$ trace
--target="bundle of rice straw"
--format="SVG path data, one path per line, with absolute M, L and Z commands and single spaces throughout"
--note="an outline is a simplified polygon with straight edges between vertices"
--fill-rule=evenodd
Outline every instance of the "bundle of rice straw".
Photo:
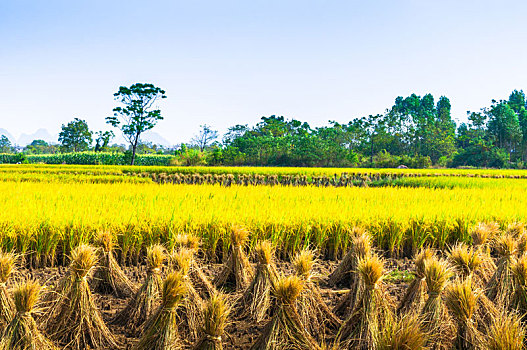
M 427 335 L 422 330 L 418 319 L 416 313 L 410 313 L 399 317 L 386 319 L 383 329 L 379 329 L 379 334 L 377 335 L 378 341 L 375 348 L 377 350 L 421 350 L 426 348 Z
M 166 258 L 165 248 L 162 245 L 156 244 L 147 248 L 147 275 L 145 280 L 141 287 L 129 301 L 125 308 L 116 315 L 111 323 L 126 327 L 130 334 L 136 334 L 145 321 L 152 316 L 160 297 L 160 291 L 162 283 L 161 273 L 161 269 Z
M 223 286 L 229 282 L 233 282 L 235 286 L 236 291 L 243 291 L 248 286 L 252 279 L 254 274 L 252 266 L 251 266 L 244 250 L 245 245 L 249 235 L 249 232 L 243 228 L 234 226 L 231 238 L 232 245 L 230 254 L 222 269 L 218 274 L 213 281 L 213 285 L 219 287 Z
M 520 350 L 524 349 L 525 331 L 523 327 L 519 316 L 513 313 L 502 312 L 499 316 L 494 319 L 490 328 L 488 329 L 486 338 L 483 348 L 489 350 Z
M 261 322 L 270 316 L 271 308 L 271 293 L 275 286 L 278 276 L 273 257 L 273 248 L 270 241 L 262 241 L 255 247 L 255 251 L 258 262 L 255 275 L 250 285 L 244 292 L 240 300 L 238 312 L 242 317 L 248 317 L 257 322 Z
M 354 308 L 351 314 L 346 320 L 338 332 L 335 347 L 339 349 L 374 349 L 376 345 L 378 335 L 384 327 L 384 322 L 392 316 L 389 297 L 382 283 L 382 279 L 384 275 L 384 264 L 382 260 L 375 255 L 370 255 L 359 261 L 357 268 L 360 275 L 363 286 L 359 301 Z
M 424 248 L 416 255 L 415 259 L 414 278 L 408 287 L 400 303 L 397 308 L 397 313 L 401 315 L 411 312 L 418 313 L 424 304 L 426 297 L 426 285 L 424 269 L 425 269 L 425 264 L 427 260 L 432 258 L 434 254 L 432 250 L 428 248 Z
M 108 231 L 101 231 L 97 237 L 97 242 L 100 247 L 99 266 L 96 267 L 92 282 L 92 289 L 96 292 L 108 294 L 113 294 L 120 298 L 126 298 L 131 296 L 135 293 L 136 289 L 134 285 L 125 274 L 115 259 L 113 252 L 115 243 L 113 235 Z
M 293 260 L 293 265 L 296 275 L 301 279 L 304 286 L 296 302 L 297 309 L 302 323 L 307 331 L 316 339 L 320 342 L 325 341 L 328 330 L 337 332 L 341 325 L 341 321 L 328 307 L 321 296 L 319 287 L 316 282 L 312 270 L 315 263 L 313 251 L 304 249 L 297 254 Z
M 40 350 L 55 350 L 57 349 L 52 342 L 43 335 L 38 328 L 33 316 L 34 309 L 39 297 L 41 287 L 37 281 L 29 280 L 24 283 L 18 284 L 15 288 L 13 294 L 16 311 L 15 315 L 5 330 L 0 340 L 0 350 L 27 350 L 31 349 Z
M 351 244 L 350 248 L 346 254 L 333 272 L 328 276 L 327 283 L 330 286 L 335 286 L 340 283 L 344 283 L 345 285 L 349 285 L 352 283 L 354 272 L 355 274 L 357 260 L 356 256 L 356 252 L 353 248 L 355 238 L 361 236 L 369 237 L 367 230 L 361 227 L 353 227 L 349 233 Z M 371 243 L 368 238 L 366 242 Z M 372 250 L 369 246 L 367 250 Z M 361 249 L 364 250 L 365 248 Z
M 295 302 L 302 290 L 303 286 L 301 281 L 297 276 L 281 277 L 277 282 L 274 292 L 276 299 L 276 304 L 272 319 L 265 327 L 256 342 L 251 346 L 251 350 L 281 350 L 285 349 L 308 350 L 321 350 L 320 347 L 308 332 L 306 332 L 300 320 L 296 309 Z
M 183 280 L 183 274 L 180 272 L 173 272 L 168 274 L 162 285 L 162 300 L 161 304 L 148 320 L 145 324 L 145 329 L 138 343 L 134 348 L 136 350 L 176 350 L 181 348 L 178 339 L 178 330 L 177 315 L 176 311 L 182 300 L 186 292 L 185 284 Z
M 230 311 L 226 303 L 226 300 L 224 296 L 219 293 L 212 296 L 206 303 L 203 310 L 203 318 L 205 321 L 203 329 L 203 334 L 197 344 L 195 345 L 194 350 L 223 350 L 222 337 L 226 326 Z
M 115 348 L 120 345 L 105 324 L 88 286 L 87 277 L 97 262 L 96 249 L 88 245 L 80 245 L 72 251 L 68 275 L 60 282 L 61 291 L 56 297 L 44 317 L 43 323 L 47 333 L 55 342 L 70 349 L 103 348 Z
M 495 272 L 487 285 L 486 296 L 497 305 L 502 306 L 506 308 L 509 307 L 514 290 L 514 284 L 512 268 L 516 261 L 517 243 L 513 235 L 505 233 L 495 238 L 492 246 L 498 257 L 497 267 Z
M 350 315 L 356 304 L 360 295 L 362 286 L 360 274 L 358 271 L 358 264 L 360 260 L 368 257 L 372 254 L 371 241 L 370 235 L 366 233 L 361 235 L 354 237 L 352 241 L 351 252 L 351 265 L 349 265 L 351 278 L 350 283 L 350 291 L 341 297 L 333 311 L 336 314 L 346 317 Z
M 13 318 L 15 314 L 15 307 L 14 302 L 9 293 L 7 287 L 7 283 L 15 268 L 16 256 L 11 253 L 5 253 L 0 251 L 0 334 L 10 322 Z

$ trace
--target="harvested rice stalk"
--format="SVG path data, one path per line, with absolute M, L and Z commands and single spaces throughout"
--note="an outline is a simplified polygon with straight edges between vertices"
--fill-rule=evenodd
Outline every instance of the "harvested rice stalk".
M 131 296 L 136 292 L 136 288 L 132 282 L 127 277 L 117 262 L 114 256 L 113 251 L 115 243 L 113 235 L 108 231 L 103 231 L 98 234 L 97 243 L 100 247 L 99 253 L 99 266 L 96 267 L 92 282 L 92 287 L 95 292 L 109 294 L 113 294 L 120 298 L 126 298 Z
M 295 302 L 302 290 L 303 286 L 302 281 L 297 276 L 281 277 L 277 282 L 274 292 L 277 301 L 272 319 L 265 327 L 256 342 L 251 346 L 251 350 L 281 350 L 285 349 L 308 350 L 322 350 L 316 342 L 305 330 L 302 325 L 295 305 Z
M 97 262 L 97 254 L 95 248 L 88 245 L 80 245 L 72 251 L 68 275 L 63 279 L 61 291 L 57 296 L 44 318 L 44 327 L 50 338 L 59 344 L 70 349 L 103 348 L 115 348 L 120 345 L 105 324 L 93 298 L 87 282 L 87 277 Z
M 193 342 L 197 340 L 204 321 L 202 318 L 202 312 L 204 301 L 194 287 L 192 280 L 189 276 L 191 266 L 195 265 L 194 262 L 194 253 L 191 249 L 185 248 L 181 248 L 171 256 L 175 266 L 181 274 L 186 292 L 181 304 L 177 311 L 179 329 L 185 333 L 185 338 L 189 338 Z
M 427 337 L 421 330 L 419 320 L 415 314 L 407 314 L 396 318 L 389 318 L 385 323 L 383 329 L 379 331 L 376 350 L 419 350 L 426 349 L 425 345 Z
M 145 281 L 137 292 L 130 300 L 124 309 L 117 314 L 112 321 L 113 324 L 117 324 L 125 327 L 132 334 L 136 334 L 145 321 L 152 316 L 158 302 L 162 283 L 162 279 L 160 275 L 162 266 L 166 257 L 165 248 L 161 245 L 157 244 L 147 248 L 147 257 L 146 261 L 147 267 L 147 275 Z
M 522 255 L 518 260 L 511 268 L 514 280 L 514 293 L 512 297 L 511 307 L 515 309 L 522 315 L 527 315 L 527 255 Z
M 145 325 L 145 330 L 134 350 L 174 350 L 181 349 L 178 339 L 178 330 L 177 315 L 176 311 L 182 300 L 186 292 L 184 277 L 181 272 L 171 272 L 165 279 L 162 286 L 162 302 L 153 315 L 148 320 Z
M 278 278 L 277 270 L 274 264 L 272 243 L 269 241 L 261 241 L 255 248 L 255 250 L 258 262 L 255 276 L 249 286 L 244 292 L 240 300 L 240 306 L 238 312 L 242 317 L 249 317 L 256 322 L 261 322 L 269 316 L 271 311 L 271 294 Z
M 457 334 L 454 343 L 455 349 L 480 349 L 482 345 L 482 334 L 478 331 L 476 322 L 474 320 L 474 316 L 477 304 L 477 295 L 473 288 L 471 278 L 463 280 L 459 280 L 448 287 L 445 292 L 445 303 L 457 324 Z
M 319 341 L 325 341 L 327 329 L 337 332 L 341 325 L 340 319 L 334 314 L 333 314 L 324 301 L 320 293 L 320 289 L 314 279 L 312 269 L 315 263 L 313 251 L 305 249 L 297 254 L 293 260 L 293 265 L 296 275 L 302 280 L 304 287 L 296 301 L 296 305 L 300 319 L 305 328 L 313 337 Z
M 15 268 L 16 256 L 11 253 L 4 253 L 0 251 L 0 334 L 10 322 L 13 318 L 15 314 L 15 307 L 14 302 L 7 289 L 7 282 L 9 279 Z
M 231 237 L 232 245 L 230 254 L 222 269 L 212 282 L 217 287 L 223 286 L 230 281 L 234 282 L 236 291 L 243 291 L 249 284 L 254 275 L 253 269 L 245 253 L 244 248 L 246 242 L 248 238 L 249 233 L 246 229 L 238 227 L 234 227 Z
M 216 293 L 216 289 L 205 274 L 196 260 L 195 255 L 196 249 L 182 246 L 170 254 L 170 260 L 172 265 L 175 269 L 179 269 L 183 268 L 188 271 L 188 276 L 193 286 L 202 298 L 205 299 Z
M 362 235 L 355 237 L 352 242 L 351 249 L 351 258 L 350 273 L 351 277 L 350 284 L 350 291 L 341 297 L 333 311 L 337 315 L 346 317 L 350 315 L 358 300 L 361 290 L 362 285 L 360 275 L 357 270 L 358 262 L 363 259 L 371 255 L 372 251 L 371 246 L 371 237 L 367 234 L 362 234 Z
M 506 233 L 511 235 L 515 238 L 518 238 L 526 233 L 526 228 L 524 223 L 518 222 L 513 222 L 507 226 L 507 228 L 505 231 Z
M 329 275 L 327 280 L 327 284 L 331 286 L 335 286 L 340 283 L 343 283 L 347 285 L 351 284 L 356 267 L 357 260 L 355 256 L 356 251 L 353 248 L 355 242 L 355 238 L 360 236 L 364 236 L 369 238 L 369 234 L 364 228 L 360 227 L 354 227 L 349 234 L 350 236 L 351 246 L 347 253 L 343 258 L 334 271 Z M 372 250 L 369 244 L 368 247 L 362 249 Z M 371 243 L 369 239 L 366 239 L 367 243 Z
M 430 335 L 427 345 L 430 349 L 450 349 L 451 339 L 454 331 L 451 319 L 447 311 L 446 307 L 441 298 L 441 294 L 448 282 L 452 274 L 446 262 L 433 257 L 425 261 L 425 267 L 424 271 L 428 297 L 423 306 L 419 318 L 423 332 Z
M 35 321 L 32 315 L 35 305 L 38 300 L 41 287 L 37 281 L 29 280 L 24 283 L 17 285 L 14 290 L 13 294 L 16 310 L 16 314 L 7 327 L 0 341 L 0 350 L 27 350 L 31 349 L 40 350 L 53 350 L 57 349 L 50 340 L 45 337 L 39 330 Z
M 346 320 L 338 332 L 335 347 L 339 349 L 375 349 L 378 334 L 382 331 L 386 319 L 392 317 L 392 313 L 389 304 L 389 297 L 382 283 L 384 264 L 382 260 L 375 255 L 370 255 L 359 261 L 357 268 L 360 274 L 362 283 L 364 287 L 361 292 L 361 296 L 359 300 L 351 314 Z
M 517 239 L 517 256 L 520 257 L 525 253 L 527 252 L 527 233 L 522 233 Z
M 195 346 L 193 350 L 223 350 L 222 340 L 221 338 L 224 332 L 226 326 L 230 311 L 229 307 L 227 306 L 225 297 L 218 293 L 211 296 L 211 298 L 207 301 L 203 310 L 203 318 L 205 321 L 203 329 L 203 334 L 201 338 Z
M 510 304 L 514 289 L 513 273 L 511 268 L 514 263 L 515 265 L 515 258 L 517 247 L 514 237 L 510 234 L 504 234 L 494 239 L 493 248 L 498 256 L 497 267 L 495 272 L 487 285 L 486 296 L 497 305 L 499 305 L 507 308 Z
M 520 318 L 515 314 L 511 314 L 501 313 L 494 321 L 489 329 L 484 345 L 484 349 L 491 350 L 501 350 L 505 349 L 510 350 L 520 350 L 524 349 L 525 331 L 522 326 Z
M 183 234 L 177 234 L 174 238 L 172 242 L 174 250 L 178 250 L 180 248 L 187 248 L 193 250 L 197 250 L 199 247 L 201 242 L 200 241 L 199 237 L 193 236 L 195 235 Z
M 487 246 L 488 242 L 500 233 L 500 228 L 498 223 L 494 222 L 488 223 L 479 223 L 471 229 L 471 235 L 474 247 Z
M 415 277 L 408 287 L 397 309 L 397 313 L 401 316 L 410 312 L 419 312 L 425 302 L 426 296 L 426 288 L 425 273 L 424 273 L 426 261 L 432 258 L 434 254 L 432 250 L 428 248 L 424 248 L 415 256 L 415 264 L 414 273 Z

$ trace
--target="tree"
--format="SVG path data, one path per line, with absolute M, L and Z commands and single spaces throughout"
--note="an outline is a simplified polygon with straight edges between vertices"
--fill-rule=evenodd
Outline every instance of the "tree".
M 95 152 L 100 152 L 107 149 L 111 140 L 115 135 L 114 135 L 113 131 L 97 131 L 97 136 L 95 148 Z
M 113 109 L 114 115 L 106 118 L 107 123 L 121 130 L 126 140 L 130 143 L 132 150 L 131 165 L 134 165 L 137 146 L 142 133 L 153 128 L 159 120 L 163 119 L 161 111 L 153 105 L 159 100 L 166 98 L 165 91 L 151 84 L 136 83 L 128 87 L 121 86 L 116 94 L 114 94 L 115 99 L 125 106 L 120 106 Z
M 205 148 L 215 140 L 218 138 L 218 132 L 214 130 L 212 130 L 209 126 L 205 124 L 200 126 L 201 128 L 200 132 L 191 140 L 199 147 L 199 149 L 203 152 Z
M 62 130 L 59 134 L 59 141 L 61 144 L 62 149 L 68 152 L 78 152 L 87 150 L 92 142 L 92 132 L 90 131 L 86 121 L 77 118 L 65 125 L 62 125 Z
M 0 138 L 0 153 L 11 153 L 13 152 L 13 148 L 11 143 L 9 139 L 4 135 L 3 134 Z
M 37 139 L 38 140 L 33 140 L 30 144 L 25 147 L 24 152 L 30 154 L 53 154 L 58 152 L 58 147 L 55 145 L 51 145 L 47 143 L 47 142 L 43 140 Z

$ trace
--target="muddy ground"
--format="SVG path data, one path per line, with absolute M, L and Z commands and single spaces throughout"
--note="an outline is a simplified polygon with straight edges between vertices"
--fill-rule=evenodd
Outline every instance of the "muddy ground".
M 260 324 L 250 323 L 232 316 L 226 332 L 222 338 L 225 349 L 249 349 L 252 343 L 256 340 L 267 321 Z M 94 293 L 93 295 L 107 325 L 123 345 L 121 349 L 131 349 L 139 339 L 128 334 L 125 328 L 113 325 L 109 322 L 127 303 L 128 299 L 119 299 L 112 295 L 105 295 Z M 403 295 L 408 283 L 408 277 L 413 268 L 411 262 L 406 260 L 386 260 L 386 270 L 389 277 L 385 283 L 394 303 L 398 302 Z M 49 268 L 29 270 L 25 269 L 18 271 L 17 275 L 34 278 L 40 281 L 43 285 L 50 286 L 56 285 L 57 281 L 68 272 L 66 266 L 56 268 Z M 329 307 L 333 308 L 348 286 L 343 285 L 329 288 L 321 282 L 320 287 L 322 296 Z M 320 277 L 321 281 L 333 271 L 338 262 L 320 260 L 314 269 L 316 275 Z M 145 265 L 135 267 L 125 267 L 124 271 L 132 281 L 139 285 L 143 282 L 146 272 Z M 221 264 L 202 264 L 203 270 L 211 278 L 221 269 Z M 285 274 L 292 273 L 290 263 L 278 262 L 278 269 Z M 184 349 L 191 349 L 193 344 L 181 338 Z M 233 301 L 237 297 L 236 293 L 226 291 Z M 327 343 L 331 343 L 331 337 L 327 339 Z

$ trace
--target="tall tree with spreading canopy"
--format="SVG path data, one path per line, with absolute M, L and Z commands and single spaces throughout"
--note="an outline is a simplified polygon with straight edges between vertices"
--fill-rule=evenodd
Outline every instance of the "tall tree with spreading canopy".
M 89 147 L 92 142 L 92 132 L 90 131 L 86 121 L 76 118 L 74 120 L 65 125 L 63 123 L 61 132 L 59 134 L 59 141 L 61 145 L 62 149 L 68 152 L 79 152 L 88 150 Z
M 218 132 L 215 130 L 211 129 L 211 127 L 205 124 L 201 125 L 201 129 L 199 133 L 195 136 L 193 137 L 192 141 L 199 147 L 200 151 L 204 151 L 207 146 L 208 146 L 219 137 Z
M 155 104 L 159 99 L 166 99 L 165 91 L 160 88 L 148 83 L 136 83 L 129 87 L 121 86 L 115 95 L 115 100 L 121 102 L 124 106 L 119 106 L 113 109 L 114 115 L 106 118 L 107 123 L 121 130 L 125 139 L 129 142 L 132 149 L 131 165 L 134 165 L 137 146 L 142 133 L 153 128 L 163 118 L 160 111 Z

